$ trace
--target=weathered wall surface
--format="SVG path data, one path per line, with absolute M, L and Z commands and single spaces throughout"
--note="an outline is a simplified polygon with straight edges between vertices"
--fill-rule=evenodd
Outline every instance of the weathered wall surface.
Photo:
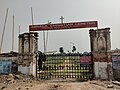
M 107 74 L 109 73 L 107 72 L 111 72 L 111 74 L 112 74 L 112 68 L 113 67 L 110 67 L 111 69 L 108 70 L 110 71 L 108 71 L 107 67 L 108 68 L 108 66 L 113 66 L 112 65 L 112 62 L 107 63 L 109 62 L 95 62 L 94 65 L 95 78 L 98 79 L 108 79 L 108 77 L 113 78 L 112 76 L 113 75 L 109 75 Z
M 108 50 L 111 50 L 111 46 L 110 33 L 110 28 L 105 28 L 101 29 L 93 30 L 94 29 L 89 30 L 90 35 L 91 51 L 93 54 L 94 70 L 95 78 L 98 79 L 96 78 L 103 79 L 112 79 L 112 73 L 113 75 L 112 70 L 112 64 L 111 53 L 108 53 Z
M 18 55 L 19 54 L 15 52 L 12 52 L 8 53 L 1 53 L 0 56 L 0 73 L 5 74 L 13 73 L 17 73 L 18 70 L 17 69 Z
M 106 52 L 108 53 L 104 52 L 93 52 L 93 58 L 94 64 L 95 78 L 98 79 L 96 78 L 101 79 L 107 79 L 112 78 L 113 79 L 112 73 L 113 75 L 112 68 L 112 57 L 111 53 Z M 95 70 L 98 69 L 97 71 Z
M 112 57 L 113 65 L 113 73 L 114 79 L 119 80 L 120 80 L 120 53 L 115 53 L 117 54 L 114 53 Z
M 9 60 L 15 62 L 19 61 L 18 60 L 18 57 L 1 57 L 0 55 L 0 60 L 8 61 Z
M 19 35 L 19 63 L 18 70 L 22 73 L 30 75 L 36 76 L 36 56 L 35 58 L 37 51 L 38 53 L 38 33 L 32 32 L 28 33 L 26 33 Z
M 104 29 L 99 29 L 95 30 L 91 29 L 89 30 L 90 36 L 91 50 L 91 51 L 95 51 L 93 52 L 98 51 L 102 51 L 111 50 L 111 46 L 110 33 L 110 28 L 102 28 Z

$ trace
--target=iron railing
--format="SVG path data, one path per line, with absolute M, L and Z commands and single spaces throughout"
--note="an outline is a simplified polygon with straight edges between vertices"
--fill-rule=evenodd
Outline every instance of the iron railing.
M 65 54 L 66 53 L 62 54 L 64 53 L 60 54 L 60 53 L 58 54 L 46 54 L 46 61 L 44 62 L 42 62 L 42 69 L 38 69 L 37 74 L 38 77 L 42 79 L 46 79 L 61 78 L 65 79 L 68 78 L 74 78 L 80 80 L 88 80 L 93 78 L 93 70 L 92 66 L 93 66 L 91 58 L 92 56 L 89 52 L 89 54 L 71 53 Z

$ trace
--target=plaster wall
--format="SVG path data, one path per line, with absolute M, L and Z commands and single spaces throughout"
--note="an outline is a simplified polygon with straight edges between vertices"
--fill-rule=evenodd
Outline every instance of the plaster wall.
M 18 71 L 22 73 L 27 75 L 31 75 L 35 77 L 36 77 L 36 64 L 30 64 L 29 66 L 25 66 L 19 65 L 18 67 Z
M 24 33 L 20 35 L 19 36 L 19 59 L 18 66 L 19 64 L 18 68 L 18 72 L 19 70 L 20 72 L 25 74 L 30 75 L 36 76 L 36 55 L 38 51 L 38 33 L 34 32 L 29 32 L 31 33 Z
M 108 75 L 109 70 L 108 72 L 108 66 L 109 64 L 112 68 L 112 62 L 106 63 L 108 62 L 95 62 L 94 65 L 94 70 L 95 78 L 98 79 L 108 79 L 109 78 Z

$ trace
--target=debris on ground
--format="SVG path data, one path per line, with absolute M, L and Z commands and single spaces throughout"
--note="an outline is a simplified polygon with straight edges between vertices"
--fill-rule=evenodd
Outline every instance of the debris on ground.
M 120 90 L 120 82 L 116 81 L 106 81 L 96 80 L 83 82 L 73 81 L 70 79 L 70 82 L 69 79 L 65 79 L 68 81 L 62 80 L 64 81 L 60 80 L 44 80 L 36 79 L 32 76 L 31 75 L 17 74 L 18 75 L 14 74 L 11 74 L 7 75 L 0 75 L 0 90 Z

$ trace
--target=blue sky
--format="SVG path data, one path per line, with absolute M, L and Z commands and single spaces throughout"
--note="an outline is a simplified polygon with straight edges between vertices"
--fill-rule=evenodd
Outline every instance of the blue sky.
M 15 46 L 14 50 L 18 52 L 18 42 L 19 24 L 21 27 L 21 33 L 28 32 L 28 27 L 31 23 L 31 8 L 32 6 L 34 17 L 34 24 L 43 24 L 48 23 L 48 19 L 49 20 L 53 23 L 59 23 L 60 21 L 60 16 L 64 16 L 64 22 L 77 22 L 93 20 L 97 20 L 99 23 L 99 28 L 103 28 L 110 27 L 111 29 L 111 40 L 112 48 L 110 49 L 120 48 L 120 34 L 119 36 L 120 30 L 120 4 L 120 0 L 33 0 L 0 0 L 0 42 L 3 29 L 3 25 L 5 17 L 6 9 L 9 8 L 8 18 L 7 21 L 3 45 L 2 52 L 7 52 L 11 51 L 11 45 L 12 39 L 11 41 L 12 29 L 12 17 L 14 14 L 15 18 L 15 40 L 14 44 Z M 47 51 L 54 51 L 59 50 L 59 47 L 64 47 L 65 51 L 71 51 L 73 45 L 69 42 L 75 43 L 74 44 L 79 52 L 90 51 L 89 34 L 89 28 L 86 29 L 76 29 L 72 30 L 56 31 L 49 31 L 48 40 L 48 44 Z M 39 31 L 39 50 L 43 51 L 43 33 Z M 97 28 L 92 28 L 95 29 Z

